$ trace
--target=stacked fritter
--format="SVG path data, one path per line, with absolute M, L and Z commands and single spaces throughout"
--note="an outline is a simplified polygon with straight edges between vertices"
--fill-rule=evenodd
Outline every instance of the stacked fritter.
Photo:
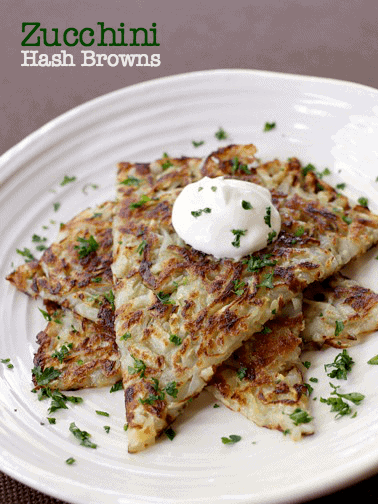
M 378 217 L 362 206 L 351 207 L 348 201 L 311 171 L 302 169 L 298 160 L 257 164 L 254 145 L 239 146 L 233 145 L 210 154 L 205 160 L 194 158 L 166 158 L 150 163 L 121 163 L 118 170 L 116 203 L 106 203 L 92 210 L 86 210 L 63 227 L 57 242 L 47 249 L 39 262 L 27 263 L 7 277 L 26 294 L 45 299 L 49 325 L 38 336 L 39 347 L 34 363 L 42 369 L 54 366 L 61 374 L 48 385 L 63 389 L 112 384 L 122 378 L 124 388 L 130 452 L 138 452 L 154 442 L 156 438 L 206 386 L 227 406 L 245 415 L 259 425 L 290 432 L 294 439 L 313 432 L 312 421 L 295 425 L 290 415 L 299 410 L 310 413 L 300 357 L 304 342 L 320 347 L 324 344 L 345 347 L 357 342 L 360 334 L 377 329 L 378 296 L 337 274 L 325 284 L 309 285 L 334 275 L 340 268 L 378 242 Z M 262 250 L 238 261 L 214 258 L 190 247 L 175 233 L 171 223 L 172 205 L 183 187 L 206 176 L 244 179 L 268 188 L 282 221 L 281 231 L 276 241 Z M 335 338 L 335 323 L 341 319 L 344 325 Z

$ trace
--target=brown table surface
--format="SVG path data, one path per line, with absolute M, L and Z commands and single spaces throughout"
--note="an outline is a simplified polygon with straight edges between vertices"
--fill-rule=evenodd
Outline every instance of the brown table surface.
M 333 2 L 326 0 L 234 0 L 175 2 L 168 0 L 145 0 L 141 2 L 121 2 L 117 0 L 61 0 L 55 3 L 48 0 L 3 0 L 1 5 L 0 56 L 0 127 L 0 155 L 48 121 L 77 105 L 108 92 L 136 83 L 163 76 L 199 70 L 221 68 L 240 68 L 257 69 L 333 78 L 356 82 L 378 88 L 378 2 L 374 0 L 356 0 Z M 96 27 L 96 22 L 103 21 L 105 26 L 118 27 L 122 20 L 126 27 L 150 27 L 156 22 L 159 46 L 141 51 L 149 54 L 160 53 L 162 64 L 158 67 L 113 68 L 109 67 L 41 68 L 21 67 L 21 49 L 37 49 L 21 47 L 21 22 L 41 22 L 41 27 L 64 29 L 68 27 Z M 62 502 L 31 489 L 0 472 L 0 504 L 55 504 Z M 378 476 L 373 476 L 344 490 L 312 501 L 313 504 L 329 504 L 362 497 L 369 504 L 377 501 Z M 112 53 L 125 52 L 125 48 L 96 47 L 96 52 Z M 81 62 L 80 47 L 72 47 L 69 51 Z M 53 50 L 39 47 L 41 53 Z M 62 48 L 53 48 L 54 53 Z

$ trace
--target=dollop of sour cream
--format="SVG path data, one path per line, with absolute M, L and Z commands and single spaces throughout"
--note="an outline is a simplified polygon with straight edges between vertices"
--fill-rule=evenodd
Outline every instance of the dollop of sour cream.
M 187 185 L 178 196 L 173 205 L 172 222 L 174 229 L 183 240 L 197 250 L 210 254 L 217 258 L 229 258 L 237 260 L 263 248 L 276 239 L 280 231 L 281 225 L 280 215 L 272 203 L 271 195 L 268 189 L 250 182 L 234 179 L 226 179 L 222 176 L 215 178 L 206 177 L 197 182 Z

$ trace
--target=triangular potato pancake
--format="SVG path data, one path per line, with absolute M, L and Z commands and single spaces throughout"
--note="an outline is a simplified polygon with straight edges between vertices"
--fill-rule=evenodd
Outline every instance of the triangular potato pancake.
M 304 327 L 301 299 L 296 297 L 293 303 L 289 302 L 278 316 L 265 324 L 263 332 L 256 333 L 247 341 L 224 363 L 218 367 L 208 389 L 224 404 L 232 410 L 239 412 L 260 426 L 278 430 L 290 434 L 293 440 L 298 440 L 303 435 L 313 434 L 314 428 L 309 406 L 308 391 L 303 378 L 305 369 L 300 360 L 302 341 L 300 334 Z
M 353 258 L 361 254 L 378 241 L 378 218 L 362 206 L 351 207 L 347 200 L 309 170 L 302 169 L 299 162 L 293 158 L 285 164 L 277 161 L 254 167 L 255 146 L 228 146 L 212 154 L 204 161 L 184 158 L 178 159 L 167 158 L 150 164 L 120 163 L 118 174 L 119 207 L 113 222 L 113 269 L 116 312 L 115 324 L 117 343 L 120 350 L 129 438 L 129 452 L 138 452 L 153 443 L 158 435 L 173 421 L 192 397 L 196 396 L 211 379 L 216 367 L 225 360 L 253 334 L 260 331 L 273 314 L 311 283 L 329 276 Z M 253 260 L 218 260 L 195 250 L 181 240 L 172 227 L 171 216 L 173 203 L 184 186 L 205 176 L 216 177 L 221 175 L 251 181 L 267 187 L 271 192 L 274 204 L 281 214 L 282 226 L 277 241 L 252 257 L 264 264 L 264 258 L 270 258 L 260 269 L 255 269 Z M 235 294 L 234 281 L 245 282 L 242 295 Z M 134 193 L 134 186 L 124 186 L 124 180 L 137 179 L 138 193 Z M 351 224 L 346 223 L 342 216 L 347 216 Z
M 339 348 L 346 348 L 358 343 L 364 335 L 377 330 L 378 326 L 378 294 L 361 286 L 356 282 L 338 273 L 320 284 L 314 284 L 307 288 L 304 294 L 304 302 L 305 326 L 302 337 L 307 348 L 320 348 L 324 345 Z
M 18 268 L 6 278 L 19 289 L 34 298 L 39 297 L 45 300 L 56 302 L 63 307 L 69 308 L 84 317 L 95 322 L 101 321 L 113 325 L 113 301 L 111 265 L 112 261 L 112 222 L 115 203 L 107 202 L 92 209 L 86 209 L 62 226 L 56 241 L 45 250 L 40 260 L 26 263 Z
M 100 323 L 96 323 L 77 314 L 68 309 L 63 309 L 51 302 L 47 302 L 45 316 L 49 321 L 45 330 L 38 333 L 37 337 L 38 349 L 34 357 L 34 369 L 39 367 L 42 373 L 49 368 L 59 371 L 60 375 L 48 383 L 51 389 L 72 390 L 93 387 L 99 387 L 113 385 L 121 379 L 119 355 L 115 339 L 114 327 Z M 37 387 L 35 376 L 33 376 L 34 383 Z

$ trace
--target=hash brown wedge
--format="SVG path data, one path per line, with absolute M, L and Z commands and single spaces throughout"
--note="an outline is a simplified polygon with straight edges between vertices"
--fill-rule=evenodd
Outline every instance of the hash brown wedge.
M 306 348 L 320 348 L 324 345 L 339 348 L 346 348 L 357 344 L 367 334 L 378 330 L 378 295 L 370 289 L 361 286 L 356 282 L 338 273 L 320 284 L 316 283 L 308 287 L 304 293 L 303 307 L 305 316 L 305 326 L 302 336 Z
M 352 259 L 363 253 L 378 241 L 378 218 L 360 205 L 353 207 L 329 185 L 319 180 L 312 171 L 304 170 L 296 158 L 283 163 L 278 160 L 255 167 L 254 145 L 241 146 L 233 145 L 211 153 L 205 161 L 185 158 L 159 160 L 153 163 L 136 164 L 120 163 L 118 174 L 118 189 L 119 206 L 113 222 L 113 269 L 116 312 L 115 323 L 117 343 L 120 350 L 129 438 L 129 452 L 137 452 L 155 442 L 156 437 L 174 420 L 192 397 L 196 396 L 211 379 L 215 369 L 272 317 L 272 312 L 277 311 L 312 282 L 326 278 Z M 172 206 L 181 189 L 188 183 L 204 178 L 222 176 L 239 178 L 265 186 L 271 191 L 273 203 L 280 212 L 283 226 L 277 240 L 262 251 L 236 262 L 225 259 L 217 260 L 186 245 L 174 231 L 171 222 Z M 138 179 L 138 194 L 131 185 L 125 190 L 122 180 Z M 234 281 L 246 283 L 241 296 L 234 292 Z M 348 216 L 349 225 L 342 216 Z
M 72 310 L 86 318 L 95 322 L 101 320 L 111 325 L 113 324 L 112 287 L 112 274 L 111 270 L 112 256 L 112 221 L 115 206 L 114 202 L 106 202 L 92 209 L 84 210 L 68 222 L 62 225 L 56 241 L 45 250 L 40 260 L 26 263 L 8 275 L 7 279 L 19 289 L 32 297 L 55 302 L 64 307 Z
M 121 379 L 120 363 L 118 351 L 115 341 L 115 334 L 113 328 L 105 324 L 96 323 L 77 314 L 68 309 L 63 309 L 53 303 L 47 302 L 45 315 L 49 320 L 46 328 L 37 334 L 38 349 L 34 357 L 34 366 L 42 372 L 49 368 L 53 368 L 60 373 L 58 377 L 49 382 L 49 389 L 72 390 L 93 387 L 111 386 Z M 38 386 L 35 375 L 33 375 L 34 386 Z
M 304 373 L 305 369 L 300 360 L 302 341 L 300 334 L 304 327 L 301 299 L 296 297 L 294 302 L 288 304 L 276 318 L 266 323 L 263 332 L 256 333 L 247 341 L 224 363 L 218 367 L 207 389 L 213 393 L 216 398 L 233 411 L 239 412 L 259 426 L 282 431 L 289 434 L 293 440 L 298 440 L 304 435 L 308 435 L 315 432 L 309 405 L 308 390 L 304 382 Z

